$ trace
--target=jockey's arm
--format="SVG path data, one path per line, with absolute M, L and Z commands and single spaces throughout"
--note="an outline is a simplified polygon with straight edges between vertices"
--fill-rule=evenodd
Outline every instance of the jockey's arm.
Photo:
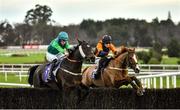
M 97 46 L 96 47 L 97 51 L 96 56 L 98 56 L 99 55 L 101 51 L 103 51 L 102 43 L 98 42 Z
M 117 50 L 115 46 L 112 44 L 111 43 L 110 48 L 111 50 L 114 55 L 118 54 L 117 53 Z

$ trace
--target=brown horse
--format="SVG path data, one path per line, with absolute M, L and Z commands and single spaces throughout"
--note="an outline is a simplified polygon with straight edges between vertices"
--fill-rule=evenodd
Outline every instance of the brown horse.
M 29 71 L 29 76 L 28 80 L 29 84 L 34 86 L 36 88 L 49 88 L 60 89 L 64 89 L 81 85 L 82 76 L 81 73 L 82 64 L 85 58 L 86 59 L 95 59 L 95 57 L 91 47 L 87 42 L 78 40 L 78 44 L 79 43 L 69 55 L 65 57 L 61 60 L 60 61 L 58 64 L 58 69 L 55 75 L 54 74 L 55 79 L 56 80 L 54 80 L 47 82 L 43 80 L 43 77 L 47 67 L 48 67 L 49 63 L 44 64 L 35 66 L 30 68 Z
M 92 79 L 91 77 L 93 72 L 96 67 L 96 65 L 92 66 L 93 67 L 88 67 L 83 70 L 82 82 L 85 86 L 89 87 L 93 86 L 100 87 L 113 87 L 118 88 L 123 85 L 126 85 L 131 84 L 132 87 L 136 90 L 138 95 L 143 95 L 144 90 L 143 89 L 141 82 L 134 76 L 129 76 L 128 74 L 128 70 L 127 68 L 129 67 L 133 69 L 135 73 L 139 73 L 140 69 L 137 62 L 137 58 L 135 52 L 135 48 L 130 48 L 122 47 L 121 50 L 119 50 L 117 55 L 112 58 L 108 64 L 101 73 L 101 78 L 96 80 Z

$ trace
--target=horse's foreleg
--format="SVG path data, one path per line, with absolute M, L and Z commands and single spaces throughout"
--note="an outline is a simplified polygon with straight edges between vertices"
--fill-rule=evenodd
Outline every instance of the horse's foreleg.
M 117 88 L 121 87 L 122 85 L 126 85 L 126 86 L 131 83 L 126 79 L 122 79 L 124 80 L 119 80 L 114 82 L 114 87 Z
M 139 86 L 138 88 L 137 83 L 136 85 L 133 81 L 133 79 L 130 83 L 132 87 L 136 90 L 138 90 Z
M 143 88 L 142 85 L 143 84 L 139 81 L 141 80 L 138 80 L 135 76 L 131 76 L 131 79 L 134 80 L 137 85 L 141 88 Z
M 127 76 L 125 79 L 117 81 L 115 81 L 115 87 L 117 88 L 123 86 L 121 85 L 126 85 L 126 87 L 129 83 L 134 89 L 136 89 L 137 91 L 138 87 L 133 81 L 131 77 Z
M 145 92 L 145 91 L 143 87 L 141 81 L 140 83 L 140 79 L 139 81 L 135 76 L 130 77 L 134 80 L 139 87 L 141 89 L 142 89 L 143 92 Z
M 138 96 L 142 96 L 143 95 L 143 91 L 142 90 L 136 83 L 133 79 L 132 77 L 128 76 L 126 78 L 127 82 L 131 84 L 131 85 L 136 91 Z
M 137 87 L 137 91 L 138 95 L 141 95 L 139 96 L 143 95 L 143 92 L 145 92 L 144 88 L 142 86 L 142 82 L 141 84 L 140 80 L 139 80 L 134 76 L 129 77 L 131 78 L 133 83 L 135 83 Z
M 77 104 L 78 104 L 84 100 L 85 100 L 87 96 L 88 96 L 90 91 L 89 92 L 89 87 L 88 87 L 81 83 L 79 86 L 78 91 L 78 95 L 79 99 L 77 100 Z

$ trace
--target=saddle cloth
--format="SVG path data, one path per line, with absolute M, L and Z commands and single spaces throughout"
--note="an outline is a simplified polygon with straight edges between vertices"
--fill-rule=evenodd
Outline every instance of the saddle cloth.
M 49 65 L 46 65 L 45 69 L 42 75 L 42 78 L 44 82 L 48 82 L 48 80 L 50 75 L 50 71 L 52 64 L 47 64 Z
M 59 59 L 61 60 L 57 60 L 57 61 L 52 68 L 53 63 L 52 65 L 52 63 L 48 63 L 46 66 L 44 71 L 42 75 L 42 78 L 44 82 L 53 81 L 55 81 L 57 71 L 60 67 L 60 65 L 63 59 Z

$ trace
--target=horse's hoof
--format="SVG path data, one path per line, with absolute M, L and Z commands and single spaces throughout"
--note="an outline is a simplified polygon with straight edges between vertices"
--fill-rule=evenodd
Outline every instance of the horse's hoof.
M 137 90 L 137 95 L 139 96 L 143 96 L 145 91 L 142 89 L 141 90 Z
M 143 96 L 145 94 L 141 93 L 137 93 L 138 96 Z
M 145 89 L 142 89 L 143 93 L 145 92 Z

